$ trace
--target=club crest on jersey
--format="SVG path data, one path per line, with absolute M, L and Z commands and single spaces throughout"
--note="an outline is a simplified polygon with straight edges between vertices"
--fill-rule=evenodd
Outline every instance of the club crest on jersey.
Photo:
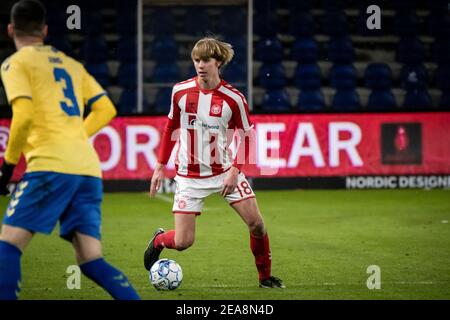
M 210 108 L 210 113 L 209 115 L 213 117 L 221 117 L 222 115 L 222 106 L 217 104 L 213 104 Z

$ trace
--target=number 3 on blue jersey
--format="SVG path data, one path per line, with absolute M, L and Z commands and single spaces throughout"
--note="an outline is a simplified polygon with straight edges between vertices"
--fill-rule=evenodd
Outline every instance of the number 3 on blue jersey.
M 64 101 L 60 101 L 60 105 L 64 112 L 69 116 L 80 116 L 80 112 L 78 104 L 74 92 L 72 80 L 70 76 L 65 69 L 59 68 L 54 68 L 54 77 L 56 82 L 61 82 L 63 79 L 65 83 L 65 89 L 63 86 L 63 92 L 66 99 L 70 100 L 72 106 L 70 106 Z

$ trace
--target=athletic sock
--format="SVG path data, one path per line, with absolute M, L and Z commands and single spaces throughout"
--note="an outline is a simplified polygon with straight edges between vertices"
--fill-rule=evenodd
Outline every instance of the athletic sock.
M 0 300 L 17 300 L 20 291 L 21 271 L 20 261 L 22 253 L 17 247 L 4 241 L 0 240 Z
M 114 299 L 123 300 L 140 300 L 139 296 L 129 282 L 127 278 L 123 273 L 106 262 L 103 258 L 100 258 L 80 265 L 80 269 L 85 275 L 107 291 Z
M 154 241 L 154 247 L 157 249 L 161 250 L 164 248 L 172 249 L 176 249 L 175 244 L 175 230 L 169 230 L 157 236 Z
M 263 237 L 256 237 L 250 233 L 250 244 L 251 250 L 255 258 L 255 263 L 257 268 L 260 281 L 270 278 L 271 274 L 271 254 L 270 250 L 268 234 L 267 235 L 267 231 Z

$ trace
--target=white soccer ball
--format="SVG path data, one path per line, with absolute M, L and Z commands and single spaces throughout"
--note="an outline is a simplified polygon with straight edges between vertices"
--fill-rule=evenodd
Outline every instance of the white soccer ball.
M 149 274 L 149 278 L 152 285 L 158 290 L 173 290 L 179 287 L 182 281 L 183 275 L 181 266 L 173 260 L 167 259 L 161 259 L 154 263 L 150 270 Z

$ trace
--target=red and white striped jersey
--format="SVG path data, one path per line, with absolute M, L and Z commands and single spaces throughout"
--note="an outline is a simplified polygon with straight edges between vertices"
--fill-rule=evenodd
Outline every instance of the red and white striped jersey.
M 244 95 L 223 80 L 212 90 L 204 90 L 198 85 L 197 76 L 186 81 L 178 83 L 173 87 L 169 117 L 168 130 L 165 131 L 173 137 L 173 131 L 179 129 L 177 137 L 179 143 L 175 161 L 177 175 L 194 178 L 201 178 L 215 176 L 228 170 L 231 166 L 233 161 L 229 147 L 233 137 L 234 130 L 239 129 L 245 132 L 252 128 L 252 124 L 249 119 L 248 106 Z M 172 148 L 164 148 L 169 154 L 160 153 L 160 162 L 166 164 Z

